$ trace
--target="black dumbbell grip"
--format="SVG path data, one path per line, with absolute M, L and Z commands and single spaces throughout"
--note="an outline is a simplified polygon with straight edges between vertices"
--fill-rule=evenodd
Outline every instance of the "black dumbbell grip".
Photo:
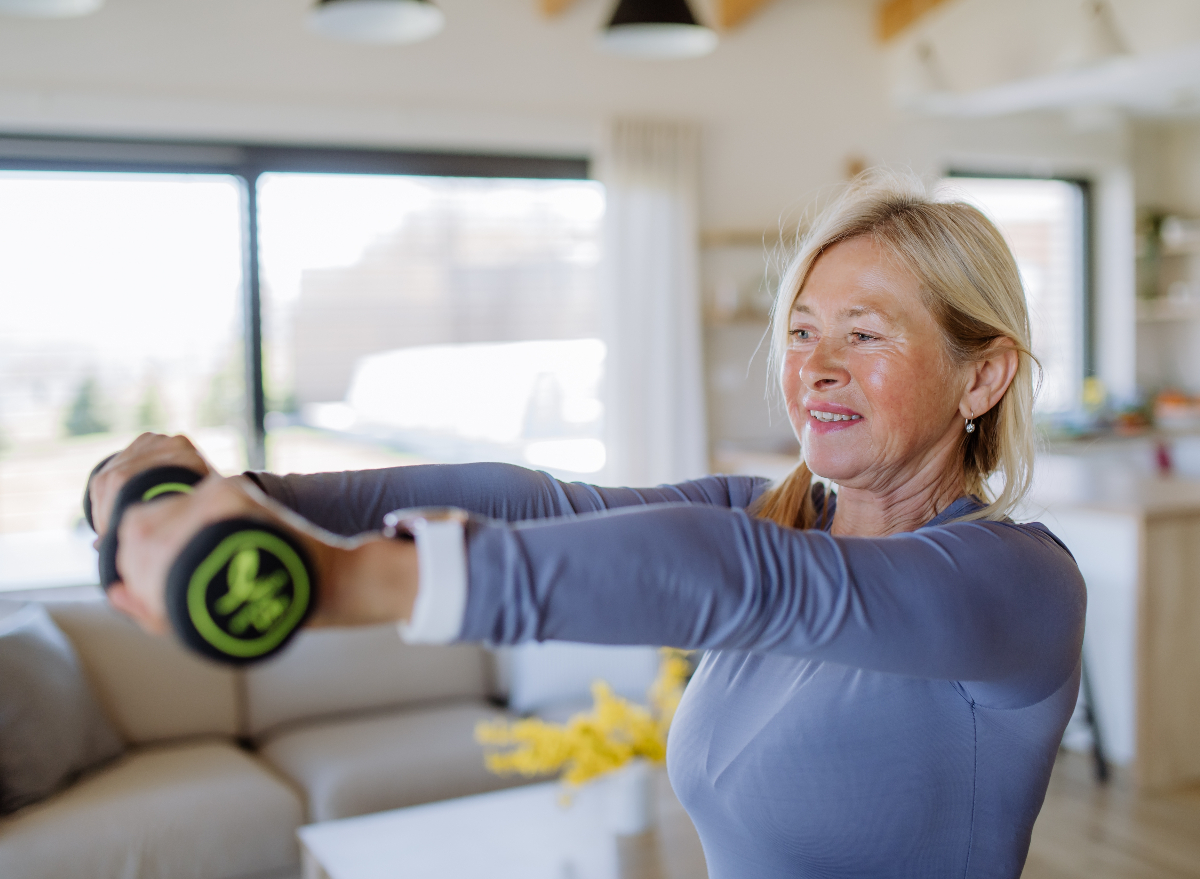
M 149 502 L 161 497 L 189 492 L 204 476 L 187 468 L 176 466 L 164 466 L 147 470 L 131 478 L 121 489 L 114 504 L 107 531 L 102 537 L 98 548 L 100 583 L 106 591 L 121 578 L 117 569 L 118 529 L 124 514 L 132 504 Z M 90 502 L 85 510 L 90 511 Z
M 89 475 L 85 488 L 85 492 L 83 498 L 83 510 L 85 519 L 88 525 L 93 531 L 97 531 L 94 524 L 90 491 L 93 479 L 105 465 L 115 457 L 119 453 L 113 453 L 101 460 L 93 469 Z

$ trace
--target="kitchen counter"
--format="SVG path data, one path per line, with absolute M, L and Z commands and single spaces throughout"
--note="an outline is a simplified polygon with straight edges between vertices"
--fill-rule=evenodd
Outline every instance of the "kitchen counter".
M 1071 549 L 1087 582 L 1089 601 L 1084 649 L 1106 748 L 1114 761 L 1131 764 L 1138 786 L 1156 791 L 1200 783 L 1200 480 L 1153 475 L 1108 457 L 1046 455 L 1039 459 L 1035 489 L 1022 511 L 1024 517 L 1041 519 Z

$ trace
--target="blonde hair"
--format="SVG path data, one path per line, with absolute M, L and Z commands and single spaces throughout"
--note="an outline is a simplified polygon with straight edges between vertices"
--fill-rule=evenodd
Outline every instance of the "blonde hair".
M 960 201 L 937 201 L 916 178 L 869 170 L 855 179 L 844 193 L 815 219 L 782 276 L 772 313 L 771 360 L 775 375 L 786 346 L 791 311 L 819 255 L 840 241 L 867 236 L 921 282 L 923 300 L 943 332 L 951 362 L 962 365 L 985 357 L 1000 339 L 1008 339 L 1019 354 L 1016 374 L 998 404 L 975 418 L 976 431 L 963 434 L 961 449 L 966 492 L 984 500 L 986 507 L 964 518 L 999 520 L 1013 510 L 1030 488 L 1035 447 L 1032 412 L 1036 361 L 1032 354 L 1026 302 L 1016 263 L 1000 232 L 978 209 Z M 818 525 L 812 494 L 812 474 L 803 459 L 791 474 L 760 497 L 754 514 L 790 527 L 809 528 Z M 995 472 L 1003 476 L 1003 488 L 993 495 L 987 481 Z

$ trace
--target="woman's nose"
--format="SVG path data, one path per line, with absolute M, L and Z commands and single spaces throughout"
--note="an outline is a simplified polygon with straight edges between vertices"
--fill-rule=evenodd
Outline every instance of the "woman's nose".
M 827 389 L 839 386 L 848 382 L 849 374 L 844 363 L 843 346 L 826 337 L 820 340 L 813 348 L 810 355 L 802 365 L 799 372 L 800 378 L 805 385 L 814 389 Z

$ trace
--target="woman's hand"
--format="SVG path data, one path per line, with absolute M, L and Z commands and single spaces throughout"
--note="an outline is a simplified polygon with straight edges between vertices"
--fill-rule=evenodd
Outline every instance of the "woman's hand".
M 113 605 L 136 620 L 147 631 L 164 634 L 169 628 L 164 595 L 167 575 L 178 554 L 202 528 L 226 518 L 245 517 L 271 522 L 292 532 L 308 552 L 316 571 L 317 605 L 309 624 L 316 626 L 364 625 L 410 619 L 418 581 L 416 549 L 412 543 L 370 535 L 349 540 L 324 532 L 268 498 L 251 483 L 239 477 L 224 479 L 214 474 L 201 481 L 191 495 L 176 495 L 129 507 L 120 523 L 117 567 L 123 578 L 109 589 L 108 596 Z
M 185 436 L 167 436 L 144 432 L 126 448 L 110 459 L 90 481 L 89 491 L 91 499 L 92 517 L 97 534 L 103 535 L 107 530 L 114 503 L 121 488 L 130 478 L 152 468 L 166 466 L 178 466 L 193 470 L 205 477 L 219 473 Z

